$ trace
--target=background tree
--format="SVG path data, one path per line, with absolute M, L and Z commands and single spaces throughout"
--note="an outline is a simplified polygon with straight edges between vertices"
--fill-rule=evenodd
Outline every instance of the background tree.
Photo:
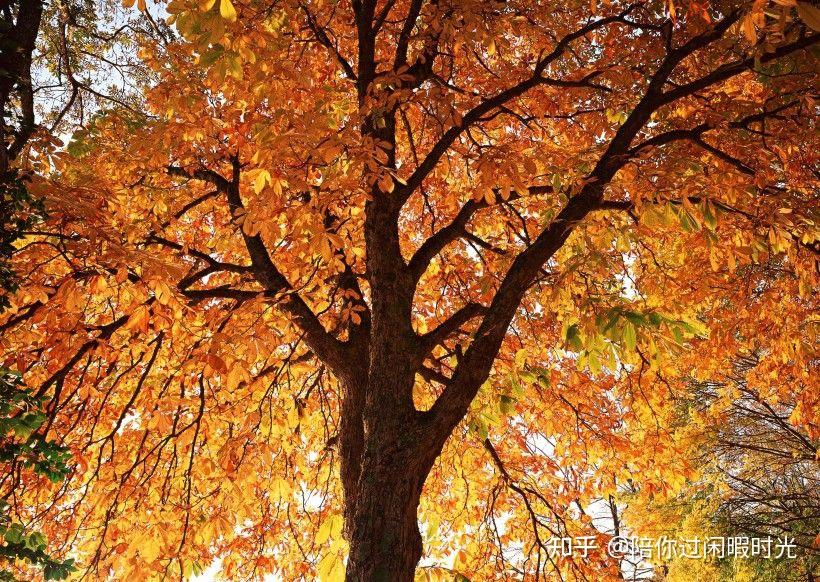
M 0 229 L 2 233 L 0 240 L 0 308 L 9 307 L 7 293 L 16 289 L 15 278 L 7 263 L 13 251 L 13 243 L 37 216 L 36 208 L 30 208 L 30 200 L 24 179 L 11 164 L 26 144 L 34 131 L 34 108 L 33 85 L 31 81 L 31 63 L 43 9 L 41 2 L 19 3 L 4 2 L 0 8 L 2 12 L 2 35 L 0 39 L 0 193 Z
M 8 264 L 15 242 L 43 218 L 42 202 L 31 197 L 27 185 L 33 173 L 49 173 L 51 169 L 49 153 L 62 144 L 59 137 L 83 127 L 92 114 L 111 103 L 128 108 L 127 102 L 144 78 L 144 70 L 131 52 L 141 36 L 157 35 L 162 39 L 163 29 L 149 18 L 131 18 L 104 13 L 112 8 L 111 3 L 73 2 L 9 1 L 0 2 L 0 115 L 2 119 L 0 126 L 0 187 L 2 191 L 0 210 L 0 290 L 0 307 L 8 307 L 7 293 L 16 289 L 16 279 Z
M 820 551 L 816 539 L 819 531 L 817 485 L 818 477 L 816 428 L 809 426 L 807 430 L 799 421 L 802 407 L 789 398 L 788 393 L 803 394 L 803 390 L 783 385 L 774 399 L 771 388 L 750 388 L 747 377 L 753 376 L 761 354 L 751 354 L 736 359 L 732 370 L 723 381 L 696 382 L 686 394 L 686 412 L 680 421 L 696 424 L 700 437 L 691 441 L 695 446 L 690 454 L 696 457 L 701 474 L 671 499 L 645 503 L 632 491 L 621 499 L 636 501 L 629 512 L 634 526 L 643 534 L 674 539 L 684 539 L 701 536 L 791 539 L 795 543 L 794 558 L 761 555 L 738 558 L 730 556 L 695 565 L 689 559 L 655 560 L 655 572 L 666 572 L 666 580 L 711 579 L 740 581 L 749 580 L 780 580 L 813 581 L 820 571 Z
M 618 578 L 618 565 L 599 551 L 584 559 L 556 556 L 547 543 L 549 537 L 588 535 L 607 541 L 588 512 L 595 500 L 618 494 L 618 485 L 639 478 L 643 496 L 671 496 L 695 476 L 694 461 L 683 456 L 698 435 L 679 427 L 674 395 L 681 378 L 705 381 L 750 340 L 768 345 L 760 368 L 803 379 L 801 426 L 816 426 L 817 407 L 807 379 L 814 354 L 817 260 L 815 59 L 817 10 L 807 3 L 565 5 L 560 12 L 533 2 L 175 2 L 164 6 L 179 36 L 146 37 L 138 54 L 151 75 L 141 107 L 115 105 L 51 159 L 53 172 L 32 186 L 54 219 L 13 257 L 26 281 L 3 325 L 3 353 L 49 403 L 49 425 L 80 462 L 70 486 L 52 503 L 33 490 L 21 496 L 19 511 L 38 516 L 98 576 L 190 575 L 219 556 L 226 576 L 254 578 L 273 569 L 287 579 L 412 580 L 423 551 L 421 521 L 429 552 L 419 572 L 434 575 L 441 566 L 478 579 L 563 577 Z M 741 272 L 775 258 L 793 274 L 786 293 L 755 302 L 737 293 Z
M 125 106 L 121 100 L 127 92 L 127 87 L 100 87 L 96 77 L 103 68 L 108 73 L 119 71 L 123 80 L 138 82 L 137 65 L 111 56 L 112 49 L 128 46 L 119 37 L 123 30 L 139 32 L 134 20 L 120 22 L 116 31 L 102 34 L 95 10 L 100 7 L 90 3 L 55 2 L 48 4 L 34 0 L 21 2 L 7 1 L 0 3 L 0 215 L 0 313 L 11 307 L 9 297 L 18 290 L 19 280 L 10 260 L 22 239 L 44 223 L 44 207 L 41 199 L 32 196 L 28 186 L 38 173 L 50 171 L 49 155 L 60 142 L 57 136 L 70 128 L 81 127 L 89 104 L 92 111 L 109 101 Z M 73 559 L 55 560 L 48 554 L 44 535 L 15 520 L 9 501 L 22 486 L 33 487 L 58 483 L 69 473 L 67 448 L 56 444 L 38 432 L 45 425 L 44 396 L 34 397 L 15 371 L 1 368 L 0 375 L 0 532 L 3 542 L 0 548 L 0 559 L 12 566 L 22 563 L 35 565 L 46 579 L 64 579 L 74 570 Z M 15 580 L 13 572 L 3 569 L 0 573 L 2 580 Z M 129 69 L 129 77 L 122 76 L 122 68 Z

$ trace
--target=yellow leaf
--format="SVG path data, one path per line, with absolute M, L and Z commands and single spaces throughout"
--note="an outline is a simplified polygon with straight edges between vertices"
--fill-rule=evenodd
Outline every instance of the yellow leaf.
M 271 183 L 271 176 L 267 170 L 261 169 L 254 180 L 254 189 L 255 193 L 259 194 L 265 187 L 266 183 Z
M 156 537 L 152 536 L 144 538 L 139 550 L 140 556 L 147 562 L 153 562 L 158 557 L 160 550 L 159 541 Z
M 281 196 L 283 192 L 283 187 L 287 186 L 287 182 L 283 180 L 277 178 L 277 179 L 270 181 L 270 183 L 274 191 L 277 196 Z
M 330 515 L 324 521 L 317 532 L 316 537 L 316 544 L 324 544 L 328 539 L 338 539 L 341 533 L 342 525 L 343 521 L 341 515 Z
M 379 180 L 378 184 L 381 191 L 385 193 L 389 193 L 393 191 L 394 187 L 394 183 L 392 178 L 388 173 Z
M 89 289 L 93 294 L 98 295 L 104 293 L 107 289 L 107 283 L 105 279 L 98 275 L 91 278 L 89 285 Z M 47 302 L 47 295 L 46 300 L 40 302 L 45 303 Z
M 235 22 L 237 18 L 237 13 L 233 5 L 230 0 L 220 0 L 220 15 L 231 22 Z
M 288 411 L 287 422 L 289 428 L 294 429 L 299 425 L 299 416 L 297 408 L 294 406 Z
M 140 331 L 144 333 L 148 331 L 149 313 L 147 305 L 141 305 L 131 314 L 124 328 L 130 331 Z
M 319 562 L 319 577 L 322 582 L 343 582 L 345 574 L 343 562 L 337 554 L 333 553 L 329 553 Z
M 242 382 L 249 382 L 249 377 L 243 362 L 238 362 L 234 364 L 229 373 L 226 381 L 228 389 L 232 391 L 239 387 Z
M 282 500 L 287 500 L 290 496 L 293 490 L 293 489 L 290 483 L 284 479 L 279 478 L 275 480 L 272 485 L 271 489 L 271 493 L 276 497 Z

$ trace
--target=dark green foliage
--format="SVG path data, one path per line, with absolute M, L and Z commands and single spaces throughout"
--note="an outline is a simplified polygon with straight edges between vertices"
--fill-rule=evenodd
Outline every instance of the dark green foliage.
M 26 470 L 45 476 L 54 483 L 62 481 L 70 471 L 68 464 L 71 455 L 67 449 L 47 439 L 37 432 L 46 420 L 43 410 L 44 400 L 32 394 L 23 384 L 19 374 L 0 367 L 0 461 L 7 476 L 13 480 L 17 472 Z M 47 541 L 41 533 L 27 530 L 24 525 L 13 521 L 9 513 L 8 505 L 3 498 L 0 502 L 0 562 L 13 562 L 21 560 L 41 568 L 46 580 L 63 580 L 76 569 L 71 559 L 64 561 L 54 560 L 47 552 Z M 1 570 L 0 582 L 15 579 L 9 571 Z
M 27 188 L 27 177 L 16 169 L 7 172 L 0 177 L 0 313 L 9 307 L 8 294 L 14 292 L 18 286 L 17 276 L 10 266 L 10 259 L 14 249 L 14 243 L 21 238 L 26 231 L 44 218 L 45 214 L 42 201 L 34 199 Z

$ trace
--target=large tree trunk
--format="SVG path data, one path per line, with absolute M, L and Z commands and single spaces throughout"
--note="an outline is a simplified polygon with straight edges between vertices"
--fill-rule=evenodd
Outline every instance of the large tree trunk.
M 405 452 L 398 451 L 394 453 L 381 452 L 365 460 L 352 518 L 350 546 L 346 581 L 351 582 L 411 582 L 414 578 L 415 568 L 422 555 L 422 541 L 418 526 L 417 513 L 421 491 L 428 471 L 421 471 L 416 460 L 407 458 Z
M 359 473 L 355 487 L 345 486 L 345 534 L 350 544 L 346 580 L 350 582 L 412 582 L 417 564 L 422 554 L 422 541 L 418 524 L 417 511 L 424 483 L 441 448 L 432 438 L 421 413 L 389 402 L 389 398 L 381 399 L 369 398 L 364 410 L 361 455 L 358 459 L 351 455 L 342 455 L 342 473 L 349 479 L 354 471 Z M 397 392 L 399 385 L 412 384 L 412 376 L 405 382 L 392 382 L 387 392 Z M 369 390 L 370 394 L 386 394 L 385 390 Z M 346 463 L 357 463 L 355 467 L 346 466 Z

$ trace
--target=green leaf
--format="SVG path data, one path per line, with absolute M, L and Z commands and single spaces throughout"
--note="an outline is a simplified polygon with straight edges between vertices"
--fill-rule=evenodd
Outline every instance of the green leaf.
M 702 211 L 702 216 L 704 223 L 710 230 L 715 231 L 717 224 L 717 220 L 712 210 L 712 204 L 707 200 L 703 202 Z
M 596 352 L 588 352 L 588 362 L 590 370 L 593 374 L 600 374 L 602 371 L 602 365 L 600 361 L 599 354 Z
M 646 324 L 647 320 L 644 315 L 629 311 L 624 312 L 624 317 L 635 326 L 641 326 Z
M 12 523 L 9 527 L 4 533 L 4 539 L 10 544 L 19 544 L 23 542 L 23 528 L 21 524 L 17 523 Z
M 478 417 L 474 417 L 469 423 L 469 429 L 476 434 L 483 440 L 487 438 L 489 434 L 487 425 L 484 420 Z
M 516 401 L 515 399 L 509 396 L 505 395 L 501 395 L 499 398 L 499 409 L 502 414 L 506 415 L 511 413 L 514 409 Z
M 583 348 L 583 344 L 581 340 L 579 328 L 577 324 L 573 324 L 567 328 L 565 336 L 565 340 L 568 345 L 575 351 L 579 351 Z
M 680 326 L 672 326 L 671 331 L 674 339 L 677 344 L 683 344 L 683 333 Z
M 637 342 L 636 329 L 632 322 L 629 321 L 624 324 L 623 338 L 625 346 L 630 350 L 635 350 Z
M 198 64 L 205 67 L 211 66 L 214 62 L 224 54 L 224 46 L 217 44 L 210 50 L 200 55 Z

